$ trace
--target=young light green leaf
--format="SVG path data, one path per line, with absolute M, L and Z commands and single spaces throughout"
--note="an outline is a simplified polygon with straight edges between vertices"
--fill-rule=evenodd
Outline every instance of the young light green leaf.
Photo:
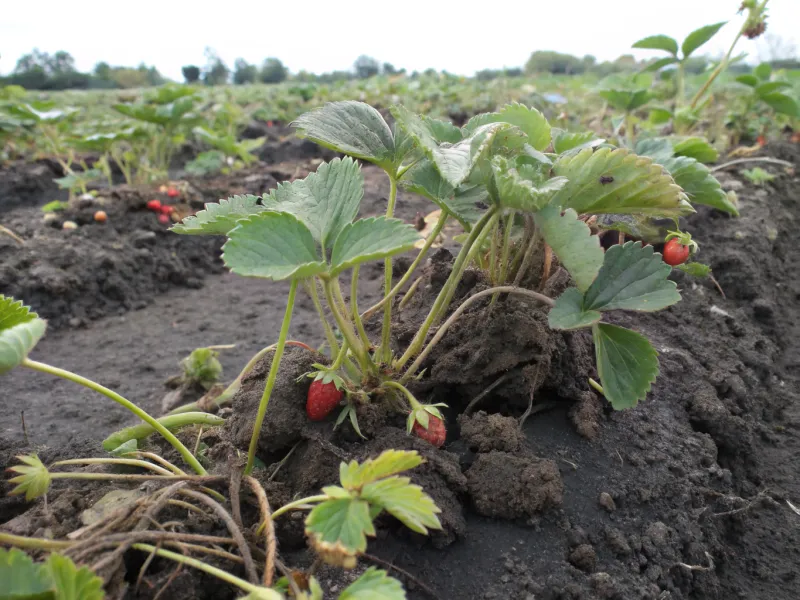
M 310 538 L 312 546 L 320 552 L 340 552 L 352 556 L 362 553 L 366 550 L 367 541 L 366 536 L 375 536 L 375 530 L 370 517 L 369 505 L 366 501 L 355 498 L 338 498 L 324 501 L 311 510 L 305 521 L 305 532 Z
M 574 155 L 561 156 L 554 166 L 554 174 L 568 178 L 569 183 L 555 195 L 553 202 L 565 208 L 572 208 L 580 214 L 596 214 L 603 213 L 626 214 L 636 213 L 654 216 L 673 218 L 695 212 L 682 190 L 663 169 L 649 158 L 638 156 L 625 149 L 601 148 L 595 151 L 585 149 Z
M 680 264 L 674 267 L 693 277 L 701 278 L 706 277 L 711 273 L 711 268 L 707 265 L 695 262 Z
M 387 257 L 410 250 L 421 237 L 413 226 L 398 219 L 382 217 L 374 217 L 359 220 L 345 226 L 335 241 L 331 256 L 331 271 L 334 276 L 347 268 L 369 261 Z
M 427 534 L 429 529 L 441 529 L 441 525 L 436 514 L 441 512 L 432 499 L 426 494 L 420 486 L 411 484 L 409 478 L 394 476 L 365 485 L 362 490 L 361 497 L 372 505 L 381 507 L 391 514 L 410 529 L 421 534 Z
M 634 90 L 612 89 L 604 89 L 597 92 L 603 98 L 608 101 L 613 108 L 623 111 L 632 111 L 646 104 L 651 98 L 651 93 L 645 89 Z
M 738 217 L 738 210 L 722 189 L 720 184 L 707 167 L 693 158 L 682 156 L 677 156 L 660 162 L 693 203 L 708 205 Z
M 706 139 L 699 137 L 689 137 L 673 143 L 673 151 L 676 156 L 685 156 L 693 158 L 699 162 L 704 163 L 713 163 L 718 159 L 719 153 Z
M 677 57 L 678 49 L 678 45 L 676 40 L 666 35 L 654 35 L 642 39 L 636 42 L 632 46 L 632 48 L 646 49 L 663 50 Z
M 593 324 L 593 335 L 598 373 L 600 377 L 604 395 L 616 410 L 630 408 L 646 397 L 659 372 L 658 354 L 648 340 L 639 333 L 620 327 L 604 323 Z
M 548 324 L 552 329 L 565 330 L 579 329 L 592 326 L 595 323 L 599 322 L 601 315 L 599 312 L 591 310 L 587 311 L 583 309 L 583 294 L 576 288 L 568 288 L 556 301 L 555 305 L 550 311 L 548 317 Z
M 20 474 L 15 477 L 9 479 L 9 483 L 16 484 L 16 486 L 8 495 L 18 495 L 24 493 L 27 501 L 30 501 L 40 497 L 48 492 L 51 481 L 51 477 L 47 468 L 41 461 L 35 453 L 30 455 L 20 455 L 16 457 L 24 465 L 16 465 L 9 468 L 10 472 Z
M 21 364 L 45 333 L 47 322 L 40 318 L 20 301 L 16 301 L 10 297 L 0 295 L 0 375 Z
M 786 81 L 769 81 L 761 84 L 756 87 L 756 92 L 759 96 L 763 96 L 770 93 L 778 91 L 782 89 L 791 88 L 792 84 Z
M 736 81 L 750 87 L 757 87 L 759 83 L 759 78 L 754 75 L 750 74 L 743 74 L 736 77 Z
M 425 196 L 438 205 L 441 209 L 446 210 L 459 220 L 464 227 L 468 229 L 470 225 L 479 219 L 482 211 L 477 208 L 476 202 L 482 199 L 466 193 L 472 189 L 456 189 L 445 180 L 431 161 L 425 157 L 410 169 L 399 182 L 402 187 L 410 192 Z M 486 196 L 485 189 L 481 188 L 480 192 Z
M 347 156 L 344 160 L 336 158 L 329 163 L 322 163 L 316 172 L 309 174 L 305 179 L 281 184 L 264 197 L 264 205 L 270 210 L 293 214 L 307 226 L 315 239 L 327 252 L 333 244 L 342 229 L 356 217 L 363 194 L 363 176 L 359 165 Z
M 668 122 L 672 117 L 672 111 L 665 108 L 658 107 L 654 107 L 650 109 L 648 119 L 652 124 L 657 125 L 664 124 Z
M 660 254 L 654 252 L 653 246 L 631 241 L 621 245 L 613 245 L 605 252 L 603 265 L 591 287 L 585 292 L 583 306 L 584 310 L 604 311 L 617 309 L 650 312 L 662 309 L 679 301 L 681 297 L 674 282 L 667 279 L 671 271 L 671 267 L 663 261 Z
M 436 140 L 440 143 L 448 143 L 453 144 L 461 141 L 463 137 L 461 129 L 452 124 L 452 123 L 429 117 L 425 115 L 420 115 L 421 120 L 425 123 Z
M 329 103 L 313 111 L 301 115 L 291 125 L 298 128 L 297 136 L 312 140 L 320 145 L 351 156 L 374 163 L 389 171 L 394 171 L 395 145 L 391 130 L 379 112 L 367 104 L 355 101 L 341 101 Z
M 595 134 L 591 131 L 581 132 L 570 132 L 554 128 L 552 130 L 553 135 L 552 144 L 555 153 L 561 154 L 570 150 L 575 150 L 585 148 L 592 148 L 600 145 L 605 142 L 605 139 L 597 138 Z
M 406 600 L 406 594 L 400 582 L 389 576 L 386 571 L 376 569 L 375 567 L 369 567 L 359 578 L 339 594 L 339 600 Z
M 696 50 L 710 40 L 727 22 L 720 22 L 715 24 L 703 26 L 692 32 L 684 39 L 681 48 L 684 59 L 690 56 Z
M 674 157 L 674 151 L 672 142 L 667 137 L 655 137 L 653 138 L 645 138 L 636 142 L 634 152 L 640 156 L 646 156 L 652 158 L 654 162 L 660 164 L 664 161 Z
M 512 208 L 527 212 L 534 212 L 546 206 L 555 194 L 567 184 L 567 179 L 563 177 L 555 177 L 540 183 L 533 180 L 537 174 L 533 169 L 526 169 L 527 165 L 523 165 L 518 169 L 502 156 L 497 156 L 492 161 L 492 165 L 497 193 L 501 206 Z
M 537 110 L 518 103 L 512 103 L 505 106 L 498 112 L 479 114 L 468 121 L 462 129 L 468 135 L 473 135 L 480 129 L 491 123 L 504 123 L 512 125 L 522 131 L 526 137 L 529 145 L 538 151 L 544 151 L 551 143 L 551 128 L 545 117 Z
M 224 244 L 222 257 L 226 266 L 233 272 L 240 275 L 278 280 L 290 278 L 303 278 L 312 276 L 327 270 L 327 265 L 319 259 L 312 234 L 309 230 L 296 216 L 283 212 L 266 211 L 239 221 L 236 227 L 228 233 L 230 239 Z
M 763 62 L 758 65 L 753 69 L 753 73 L 756 77 L 762 81 L 768 81 L 772 74 L 772 69 L 771 65 L 767 62 Z
M 396 450 L 389 450 L 382 452 L 377 458 L 365 460 L 360 464 L 354 460 L 349 463 L 340 463 L 340 482 L 343 487 L 349 490 L 359 489 L 366 484 L 391 476 L 395 475 L 416 467 L 424 462 L 421 456 L 416 451 Z
M 47 573 L 24 552 L 15 548 L 8 550 L 0 547 L 0 600 L 56 600 L 53 584 Z
M 238 220 L 255 215 L 267 210 L 263 205 L 259 204 L 260 198 L 251 194 L 246 195 L 237 195 L 221 200 L 217 203 L 205 203 L 205 209 L 185 218 L 182 222 L 173 226 L 170 230 L 178 234 L 195 235 L 227 235 L 236 225 Z
M 791 97 L 780 92 L 773 92 L 763 95 L 759 95 L 760 99 L 766 103 L 777 112 L 792 117 L 800 117 L 800 107 L 796 101 Z
M 654 72 L 672 64 L 679 62 L 676 57 L 665 57 L 654 61 L 645 66 L 641 71 L 648 72 Z
M 589 288 L 603 263 L 603 252 L 601 248 L 599 238 L 592 236 L 589 227 L 585 222 L 578 220 L 577 215 L 573 209 L 567 209 L 562 216 L 559 205 L 551 204 L 534 214 L 534 220 L 541 231 L 545 240 L 575 281 L 579 290 L 584 291 Z
M 68 558 L 53 552 L 42 567 L 50 576 L 55 586 L 56 594 L 56 600 L 103 600 L 105 596 L 103 589 L 103 580 L 86 567 L 79 568 Z

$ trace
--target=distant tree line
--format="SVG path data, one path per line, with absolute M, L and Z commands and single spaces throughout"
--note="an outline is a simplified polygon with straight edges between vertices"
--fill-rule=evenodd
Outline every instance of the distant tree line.
M 74 58 L 67 52 L 61 50 L 52 55 L 35 49 L 19 59 L 11 75 L 0 78 L 0 85 L 19 85 L 27 89 L 40 90 L 134 88 L 156 86 L 168 81 L 155 67 L 141 64 L 137 67 L 112 66 L 105 62 L 99 62 L 89 74 L 76 70 Z M 328 83 L 384 75 L 388 76 L 406 74 L 406 69 L 397 69 L 389 62 L 382 63 L 373 57 L 362 55 L 356 59 L 351 70 L 342 70 L 319 74 L 302 71 L 292 75 L 279 58 L 267 57 L 260 65 L 252 64 L 241 58 L 236 59 L 231 70 L 213 49 L 205 48 L 205 66 L 187 65 L 181 69 L 185 83 L 203 83 L 207 85 L 266 83 L 279 83 L 290 78 L 300 83 Z M 523 68 L 483 69 L 474 74 L 479 81 L 487 81 L 502 77 L 515 77 L 540 73 L 571 75 L 591 73 L 603 76 L 613 73 L 638 70 L 651 61 L 637 61 L 633 55 L 623 55 L 612 61 L 598 62 L 592 54 L 581 57 L 552 51 L 537 51 L 532 53 Z M 709 59 L 697 56 L 687 61 L 686 70 L 690 73 L 701 73 L 709 66 Z M 781 58 L 769 61 L 775 68 L 800 69 L 800 61 L 795 58 Z M 748 71 L 750 67 L 742 63 L 731 65 L 731 71 Z M 428 69 L 422 73 L 431 76 L 439 73 L 433 69 Z M 410 76 L 415 77 L 420 74 L 415 71 Z

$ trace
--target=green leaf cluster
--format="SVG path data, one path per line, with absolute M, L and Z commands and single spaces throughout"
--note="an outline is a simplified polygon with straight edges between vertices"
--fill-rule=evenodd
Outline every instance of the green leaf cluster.
M 103 580 L 86 567 L 79 568 L 68 558 L 56 553 L 50 554 L 44 563 L 35 563 L 27 554 L 17 549 L 8 550 L 0 548 L 0 597 L 4 600 L 103 600 L 105 596 L 103 589 Z
M 22 303 L 4 295 L 0 295 L 0 375 L 8 371 L 22 363 L 44 334 L 46 329 L 46 322 Z
M 752 74 L 744 74 L 737 77 L 736 81 L 749 87 L 756 99 L 768 105 L 778 113 L 796 118 L 800 117 L 800 106 L 794 98 L 782 90 L 792 89 L 792 82 L 780 80 L 771 80 L 772 74 L 772 69 L 769 63 L 762 63 L 755 68 Z

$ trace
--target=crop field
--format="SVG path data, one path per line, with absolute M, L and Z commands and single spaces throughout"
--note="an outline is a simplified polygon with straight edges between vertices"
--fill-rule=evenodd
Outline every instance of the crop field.
M 700 71 L 687 67 L 722 24 L 703 26 L 681 41 L 657 34 L 633 44 L 654 53 L 648 64 L 609 74 L 496 73 L 469 78 L 434 72 L 385 74 L 341 81 L 303 80 L 239 85 L 167 84 L 138 89 L 44 91 L 0 86 L 0 469 L 0 600 L 255 599 L 796 600 L 800 595 L 800 154 L 800 70 L 737 61 L 734 50 Z M 746 1 L 747 18 L 737 39 L 763 34 L 763 3 Z

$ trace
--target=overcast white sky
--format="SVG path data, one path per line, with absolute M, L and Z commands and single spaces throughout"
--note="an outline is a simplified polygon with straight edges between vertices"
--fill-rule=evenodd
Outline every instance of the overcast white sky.
M 238 56 L 259 64 L 267 56 L 277 56 L 294 72 L 303 69 L 316 72 L 350 68 L 355 58 L 363 53 L 412 71 L 431 67 L 469 76 L 478 69 L 521 66 L 533 50 L 554 50 L 579 55 L 590 54 L 607 61 L 630 51 L 630 44 L 647 35 L 662 33 L 681 39 L 692 30 L 703 25 L 726 20 L 731 22 L 703 49 L 712 54 L 721 54 L 738 31 L 743 17 L 736 14 L 740 0 L 491 0 L 480 2 L 445 2 L 434 0 L 405 0 L 401 2 L 358 2 L 344 0 L 223 1 L 139 0 L 132 2 L 40 0 L 30 3 L 4 1 L 0 15 L 0 73 L 10 73 L 19 57 L 35 48 L 51 53 L 62 49 L 72 53 L 80 70 L 90 70 L 101 59 L 113 65 L 155 65 L 165 76 L 180 80 L 182 65 L 204 65 L 204 47 L 213 46 L 230 67 Z M 800 0 L 772 0 L 769 5 L 768 31 L 800 47 Z M 737 49 L 748 52 L 752 61 L 766 57 L 767 45 L 744 40 Z M 653 51 L 634 51 L 638 57 L 653 56 Z

